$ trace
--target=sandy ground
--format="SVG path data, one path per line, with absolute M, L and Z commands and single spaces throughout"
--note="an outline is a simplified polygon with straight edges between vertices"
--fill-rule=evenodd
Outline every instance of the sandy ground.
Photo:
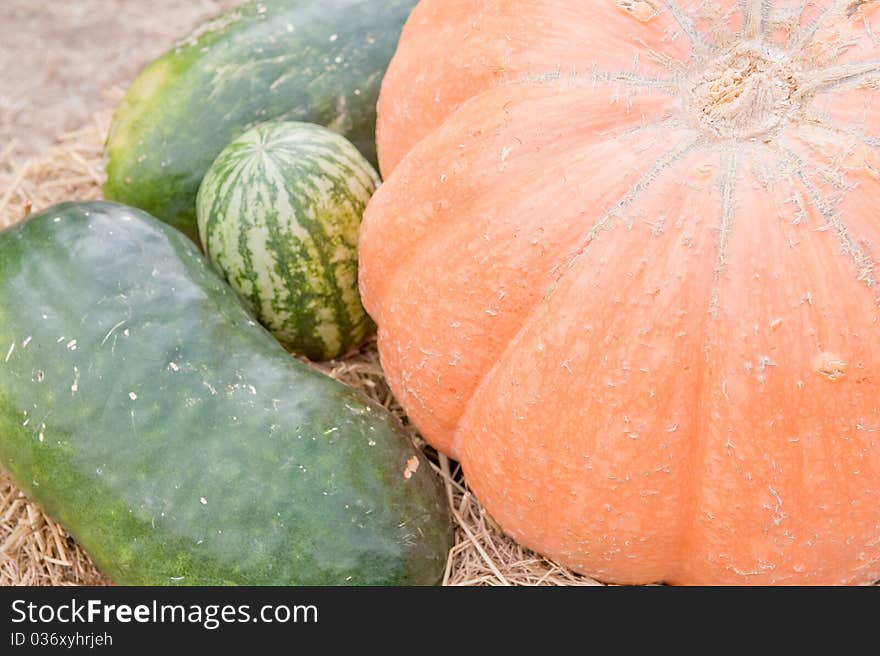
M 56 135 L 82 126 L 94 111 L 107 106 L 106 90 L 115 87 L 126 88 L 139 69 L 206 18 L 233 5 L 240 4 L 240 0 L 0 0 L 0 152 L 13 140 L 17 157 L 33 157 L 52 144 Z

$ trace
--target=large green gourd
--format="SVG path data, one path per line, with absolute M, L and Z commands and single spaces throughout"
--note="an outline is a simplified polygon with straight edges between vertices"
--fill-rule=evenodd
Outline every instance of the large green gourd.
M 432 584 L 441 579 L 452 528 L 443 493 L 430 468 L 384 409 L 293 359 L 251 316 L 190 242 L 175 230 L 140 211 L 110 202 L 60 204 L 0 233 L 0 461 L 24 492 L 69 530 L 105 573 L 118 584 Z
M 230 141 L 255 124 L 274 119 L 304 121 L 327 126 L 350 139 L 375 167 L 375 113 L 380 84 L 396 46 L 403 24 L 417 0 L 265 0 L 247 3 L 211 21 L 149 65 L 132 84 L 115 115 L 106 147 L 108 158 L 105 197 L 147 210 L 197 240 L 195 201 L 200 182 L 212 161 Z

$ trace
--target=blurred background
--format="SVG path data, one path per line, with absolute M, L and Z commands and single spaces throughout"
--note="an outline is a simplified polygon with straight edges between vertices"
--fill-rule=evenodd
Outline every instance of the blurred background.
M 11 151 L 17 157 L 32 157 L 52 144 L 56 135 L 84 126 L 95 111 L 110 104 L 104 93 L 114 87 L 125 89 L 139 69 L 206 18 L 241 2 L 237 0 L 0 0 L 0 152 L 12 145 Z

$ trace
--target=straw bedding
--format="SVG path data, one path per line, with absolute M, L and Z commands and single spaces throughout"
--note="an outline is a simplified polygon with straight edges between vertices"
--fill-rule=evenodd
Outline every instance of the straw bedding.
M 399 416 L 417 444 L 424 448 L 446 486 L 456 525 L 456 540 L 448 561 L 444 581 L 447 585 L 598 585 L 595 581 L 575 574 L 521 547 L 503 535 L 470 492 L 456 463 L 436 454 L 417 434 L 392 396 L 383 375 L 374 343 L 370 343 L 357 354 L 345 359 L 316 366 L 330 376 L 363 392 Z M 56 145 L 42 156 L 16 162 L 14 142 L 0 146 L 0 228 L 12 224 L 32 212 L 65 200 L 84 200 L 100 198 L 103 178 L 102 145 L 111 114 L 109 109 L 98 114 L 84 128 L 59 136 Z M 98 585 L 109 584 L 65 530 L 30 503 L 0 469 L 0 585 Z M 107 97 L 109 106 L 120 96 L 117 92 Z

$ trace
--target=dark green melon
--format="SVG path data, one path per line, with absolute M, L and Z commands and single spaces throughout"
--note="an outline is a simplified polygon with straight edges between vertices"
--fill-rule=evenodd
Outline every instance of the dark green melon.
M 268 329 L 291 350 L 315 360 L 333 359 L 360 345 L 375 327 L 360 302 L 357 277 L 359 229 L 363 212 L 380 179 L 372 167 L 349 141 L 328 129 L 304 122 L 265 123 L 248 131 L 224 149 L 206 173 L 196 201 L 200 240 L 207 256 Z
M 112 580 L 120 584 L 245 584 L 249 585 L 432 584 L 440 580 L 452 536 L 449 512 L 440 482 L 386 410 L 293 359 L 254 319 L 188 239 L 144 212 L 111 203 L 63 203 L 0 233 L 0 462 L 21 489 L 70 532 Z
M 133 83 L 115 114 L 106 148 L 108 159 L 105 197 L 147 210 L 197 240 L 195 197 L 203 175 L 220 151 L 232 140 L 256 124 L 275 119 L 318 123 L 344 135 L 375 165 L 375 113 L 380 84 L 398 42 L 402 26 L 417 0 L 265 0 L 245 4 L 212 20 L 146 67 Z

